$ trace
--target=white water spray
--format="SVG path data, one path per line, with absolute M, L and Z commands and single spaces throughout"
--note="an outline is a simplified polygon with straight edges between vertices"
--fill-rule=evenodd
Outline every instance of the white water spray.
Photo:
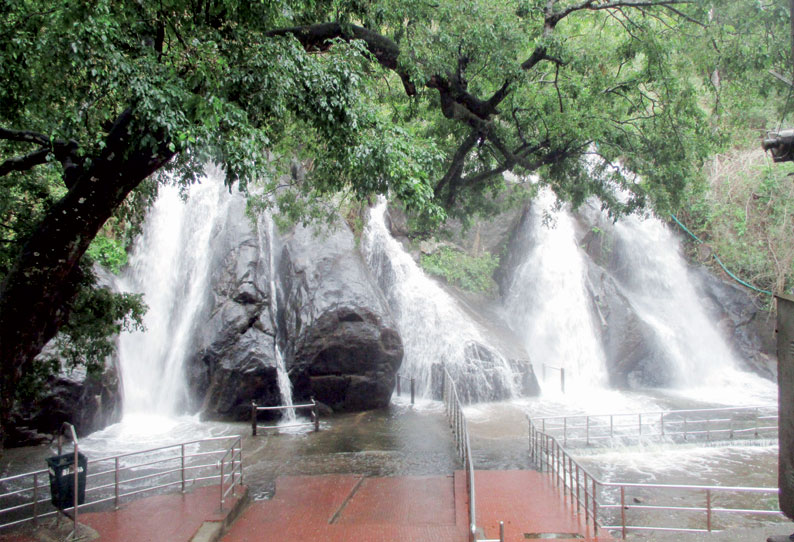
M 699 399 L 727 404 L 750 404 L 775 402 L 774 386 L 771 382 L 740 369 L 740 363 L 713 320 L 705 311 L 697 285 L 681 253 L 679 241 L 661 221 L 652 217 L 627 216 L 616 223 L 614 228 L 615 248 L 622 263 L 616 274 L 635 312 L 655 333 L 666 358 L 671 365 L 672 387 Z
M 211 252 L 210 247 L 213 236 L 223 225 L 230 196 L 222 183 L 223 174 L 218 170 L 211 170 L 201 184 L 191 187 L 187 203 L 182 200 L 177 187 L 165 185 L 147 217 L 142 235 L 136 241 L 128 267 L 119 281 L 120 290 L 143 293 L 148 310 L 144 318 L 145 332 L 123 333 L 119 339 L 119 354 L 124 403 L 124 420 L 137 415 L 154 415 L 168 418 L 180 414 L 187 401 L 186 381 L 183 368 L 199 318 L 205 305 L 209 289 Z
M 511 326 L 516 334 L 523 338 L 539 378 L 543 376 L 542 365 L 547 365 L 543 394 L 558 394 L 561 388 L 558 368 L 565 368 L 566 394 L 579 395 L 605 387 L 608 382 L 604 352 L 591 316 L 590 298 L 586 288 L 586 265 L 584 256 L 576 241 L 573 218 L 565 208 L 555 209 L 556 197 L 550 189 L 543 187 L 533 203 L 526 225 L 530 248 L 525 258 L 515 273 L 505 304 Z
M 397 322 L 405 351 L 401 372 L 417 379 L 417 395 L 428 397 L 432 396 L 433 370 L 440 370 L 440 364 L 444 363 L 456 382 L 464 400 L 485 400 L 512 397 L 517 395 L 513 374 L 509 362 L 493 347 L 459 306 L 436 282 L 426 276 L 412 258 L 390 234 L 385 222 L 386 202 L 382 197 L 372 211 L 362 239 L 362 250 L 369 266 L 385 294 Z

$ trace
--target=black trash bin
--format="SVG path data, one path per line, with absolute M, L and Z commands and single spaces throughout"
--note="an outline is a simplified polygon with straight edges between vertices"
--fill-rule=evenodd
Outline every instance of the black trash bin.
M 48 466 L 51 494 L 51 502 L 56 508 L 63 510 L 74 506 L 74 452 L 51 457 L 46 459 Z M 78 452 L 78 504 L 84 504 L 85 498 L 85 488 L 87 469 L 87 457 Z

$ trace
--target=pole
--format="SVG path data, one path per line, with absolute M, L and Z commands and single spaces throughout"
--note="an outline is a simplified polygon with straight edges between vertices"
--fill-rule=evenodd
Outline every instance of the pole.
M 398 374 L 396 378 L 396 392 L 398 396 L 401 395 L 401 375 Z
M 256 411 L 257 405 L 253 400 L 251 403 L 251 420 L 252 432 L 252 436 L 257 436 L 257 409 Z
M 621 512 L 622 539 L 625 540 L 626 538 L 626 517 L 625 494 L 625 487 L 620 485 Z
M 181 489 L 182 493 L 185 493 L 185 445 L 181 443 Z
M 712 519 L 711 496 L 711 490 L 707 488 L 706 492 L 707 512 L 707 529 L 710 533 L 712 530 Z
M 78 450 L 78 444 L 73 426 L 70 426 L 74 443 L 74 453 L 73 476 L 73 504 L 74 508 L 73 523 L 73 534 L 75 538 L 77 538 L 78 526 L 78 515 L 79 499 L 78 501 L 79 494 L 78 490 L 79 486 L 79 463 L 78 459 L 79 455 Z
M 410 383 L 411 403 L 413 406 L 415 402 L 415 378 L 411 376 Z
M 119 508 L 119 458 L 117 457 L 115 458 L 114 479 L 114 506 L 117 511 Z
M 564 368 L 560 368 L 561 387 L 561 391 L 564 395 L 565 391 L 565 370 Z
M 319 432 L 320 428 L 319 415 L 319 409 L 317 404 L 314 398 L 313 397 L 311 398 L 313 406 L 312 408 L 312 412 L 314 419 L 315 428 L 315 432 Z

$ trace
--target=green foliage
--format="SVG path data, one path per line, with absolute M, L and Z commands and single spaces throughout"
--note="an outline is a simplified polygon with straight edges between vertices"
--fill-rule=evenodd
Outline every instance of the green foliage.
M 89 258 L 115 273 L 118 274 L 120 270 L 127 262 L 127 255 L 124 242 L 99 234 L 92 242 L 86 254 Z
M 493 274 L 499 264 L 499 259 L 487 252 L 479 256 L 473 256 L 467 253 L 448 247 L 443 247 L 431 254 L 421 255 L 421 266 L 429 274 L 441 277 L 449 283 L 470 292 L 489 293 L 495 291 L 496 285 L 493 279 Z
M 778 293 L 791 292 L 794 285 L 794 247 L 791 242 L 791 234 L 794 223 L 794 185 L 790 176 L 794 171 L 794 164 L 772 164 L 760 149 L 736 150 L 715 157 L 709 164 L 703 182 L 692 187 L 684 212 L 688 227 L 710 247 L 733 273 L 755 286 Z

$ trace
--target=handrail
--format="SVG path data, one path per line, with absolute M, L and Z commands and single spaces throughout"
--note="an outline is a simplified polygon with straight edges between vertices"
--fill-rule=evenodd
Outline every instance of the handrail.
M 687 532 L 713 532 L 713 515 L 733 513 L 763 515 L 782 515 L 779 511 L 766 509 L 750 508 L 734 508 L 714 507 L 712 498 L 715 493 L 761 493 L 778 495 L 778 488 L 645 483 L 615 482 L 605 482 L 597 478 L 572 458 L 555 437 L 537 428 L 535 424 L 541 419 L 533 419 L 528 416 L 530 458 L 542 470 L 546 469 L 552 477 L 555 485 L 561 488 L 566 499 L 570 498 L 571 504 L 575 504 L 578 512 L 583 506 L 585 513 L 585 524 L 592 522 L 594 533 L 598 535 L 598 529 L 620 530 L 624 540 L 629 530 L 647 530 Z M 660 510 L 705 513 L 706 529 L 659 526 L 629 525 L 626 512 L 633 509 L 638 510 Z M 626 498 L 626 490 L 633 488 L 680 491 L 693 491 L 705 493 L 706 506 L 665 506 L 634 503 L 628 504 Z M 620 522 L 613 524 L 605 524 L 601 519 L 608 510 L 620 510 Z M 606 487 L 619 490 L 620 503 L 606 503 L 604 497 Z M 599 486 L 601 490 L 599 500 Z
M 469 502 L 469 542 L 504 542 L 504 524 L 500 521 L 500 539 L 477 539 L 476 512 L 476 498 L 474 469 L 471 451 L 470 439 L 466 420 L 454 381 L 445 366 L 443 368 L 443 374 L 442 397 L 445 407 L 446 414 L 450 422 L 457 449 L 465 468 Z
M 645 438 L 650 436 L 669 437 L 683 437 L 684 441 L 690 436 L 705 437 L 708 441 L 715 437 L 726 437 L 730 439 L 750 434 L 756 438 L 762 433 L 769 435 L 777 431 L 778 425 L 770 422 L 777 419 L 777 405 L 760 405 L 743 407 L 721 407 L 717 408 L 615 413 L 599 414 L 581 414 L 541 417 L 534 418 L 535 423 L 540 425 L 543 432 L 561 437 L 565 446 L 573 442 L 583 442 L 588 446 L 596 441 L 610 440 L 617 437 L 624 438 Z
M 253 401 L 251 403 L 251 416 L 252 436 L 257 436 L 257 430 L 262 429 L 266 430 L 273 429 L 279 429 L 299 427 L 314 426 L 315 433 L 320 430 L 319 409 L 317 403 L 312 396 L 310 403 L 295 405 L 259 406 Z M 261 411 L 275 411 L 298 410 L 301 409 L 311 409 L 311 421 L 304 423 L 296 423 L 285 425 L 271 425 L 265 426 L 257 424 L 257 413 Z
M 112 467 L 91 473 L 90 468 L 86 475 L 86 502 L 64 509 L 73 512 L 75 516 L 86 507 L 112 501 L 117 510 L 122 498 L 179 485 L 184 493 L 188 481 L 194 483 L 209 480 L 219 480 L 221 493 L 219 505 L 222 511 L 226 497 L 242 485 L 242 438 L 238 435 L 220 437 L 214 437 L 121 454 L 87 461 L 88 466 L 111 462 Z M 58 513 L 51 504 L 48 493 L 49 489 L 42 481 L 47 477 L 48 469 L 34 471 L 0 478 L 0 518 L 0 529 L 18 525 L 52 516 Z M 186 447 L 208 445 L 222 441 L 231 442 L 228 446 L 218 450 L 187 452 Z M 177 454 L 138 463 L 122 464 L 122 461 L 154 454 L 162 454 L 171 451 Z M 155 480 L 159 478 L 163 480 L 142 487 L 143 480 Z M 220 460 L 208 462 L 202 458 L 222 455 Z M 143 469 L 143 474 L 124 477 L 124 473 L 140 473 Z M 168 463 L 179 462 L 178 467 Z M 178 472 L 178 479 L 173 479 Z M 42 511 L 42 507 L 50 509 Z

